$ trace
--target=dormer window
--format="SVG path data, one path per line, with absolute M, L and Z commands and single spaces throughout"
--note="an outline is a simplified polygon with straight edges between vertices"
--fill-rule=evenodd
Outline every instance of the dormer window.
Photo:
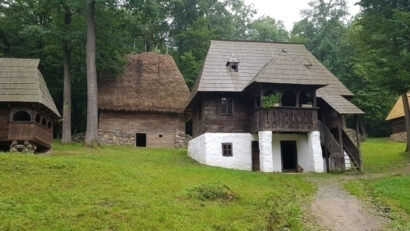
M 238 58 L 234 56 L 231 56 L 226 64 L 226 65 L 229 69 L 230 72 L 238 72 L 239 70 L 239 63 L 240 63 Z

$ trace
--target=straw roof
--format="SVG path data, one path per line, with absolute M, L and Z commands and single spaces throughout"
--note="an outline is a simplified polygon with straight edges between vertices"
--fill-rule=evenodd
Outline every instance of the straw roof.
M 189 99 L 190 103 L 198 92 L 241 92 L 248 86 L 255 82 L 286 84 L 297 84 L 325 86 L 317 90 L 317 95 L 327 102 L 331 106 L 340 114 L 362 114 L 362 111 L 342 96 L 353 96 L 353 93 L 348 89 L 307 50 L 303 44 L 291 43 L 282 43 L 243 41 L 212 40 L 210 47 L 201 72 L 194 86 Z M 228 70 L 226 64 L 230 57 L 235 57 L 240 60 L 238 72 L 232 72 Z M 336 105 L 334 100 L 325 100 L 330 98 L 334 99 L 338 99 Z
M 402 96 L 399 96 L 396 102 L 391 110 L 385 120 L 387 121 L 390 120 L 396 119 L 405 116 L 404 111 L 403 99 Z M 409 103 L 409 107 L 410 105 L 410 92 L 408 93 L 407 94 L 408 99 Z
M 110 79 L 105 78 L 100 81 L 98 91 L 99 109 L 133 111 L 146 111 L 169 112 L 179 113 L 183 112 L 187 100 L 189 95 L 189 90 L 178 68 L 173 59 L 170 55 L 166 55 L 147 52 L 148 53 L 127 55 L 129 61 L 125 68 L 124 72 L 116 78 Z
M 59 117 L 61 117 L 50 94 L 45 81 L 41 73 L 38 69 L 40 59 L 26 59 L 4 58 L 0 58 L 0 102 L 28 102 L 41 104 L 53 112 Z

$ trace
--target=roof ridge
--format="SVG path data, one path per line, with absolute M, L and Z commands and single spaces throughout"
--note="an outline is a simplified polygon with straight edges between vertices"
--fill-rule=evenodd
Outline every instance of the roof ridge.
M 256 43 L 260 43 L 277 44 L 283 44 L 304 45 L 303 43 L 297 42 L 285 42 L 275 41 L 277 42 L 272 41 L 254 40 L 244 40 L 236 39 L 238 40 L 232 39 L 211 39 L 211 41 L 219 41 L 236 42 L 243 42 Z
M 257 73 L 253 79 L 249 82 L 248 86 L 256 80 L 265 69 L 267 67 L 272 64 L 276 62 L 276 60 L 283 54 L 279 54 L 275 56 L 262 67 Z

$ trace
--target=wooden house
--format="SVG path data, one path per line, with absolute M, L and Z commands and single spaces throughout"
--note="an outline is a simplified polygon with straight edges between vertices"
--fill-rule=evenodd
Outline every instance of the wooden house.
M 391 134 L 390 138 L 395 141 L 403 141 L 403 142 L 407 141 L 407 135 L 405 125 L 405 119 L 404 108 L 403 99 L 401 95 L 397 100 L 393 107 L 386 118 L 386 121 L 389 121 L 391 124 Z M 410 91 L 407 95 L 409 101 L 410 103 Z
M 48 90 L 47 86 L 38 67 L 40 60 L 36 59 L 22 59 L 0 58 L 0 147 L 2 150 L 40 152 L 50 149 L 52 145 L 53 135 L 53 123 L 59 119 L 60 115 Z
M 147 52 L 142 54 L 128 55 L 128 62 L 123 73 L 116 78 L 105 78 L 100 81 L 98 90 L 99 110 L 99 138 L 101 143 L 108 144 L 122 144 L 133 145 L 141 147 L 177 147 L 181 146 L 185 137 L 185 129 L 184 110 L 189 94 L 188 88 L 179 70 L 171 56 Z
M 212 40 L 202 70 L 190 95 L 187 110 L 192 112 L 193 138 L 188 145 L 188 155 L 204 164 L 221 167 L 269 172 L 297 171 L 314 172 L 322 172 L 328 170 L 343 170 L 350 161 L 360 170 L 361 163 L 358 145 L 345 132 L 345 117 L 364 113 L 348 100 L 354 95 L 301 44 L 242 41 L 230 41 Z M 277 104 L 264 105 L 272 95 L 277 96 Z

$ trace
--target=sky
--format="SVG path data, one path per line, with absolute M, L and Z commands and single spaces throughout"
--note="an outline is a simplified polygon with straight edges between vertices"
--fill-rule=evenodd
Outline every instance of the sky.
M 277 20 L 283 21 L 285 26 L 287 30 L 291 30 L 294 23 L 301 20 L 300 10 L 308 8 L 308 3 L 312 0 L 245 0 L 245 4 L 253 4 L 258 12 L 257 17 L 265 15 L 275 18 Z M 348 7 L 349 12 L 352 16 L 356 14 L 360 11 L 360 7 L 354 4 L 360 0 L 346 0 Z

